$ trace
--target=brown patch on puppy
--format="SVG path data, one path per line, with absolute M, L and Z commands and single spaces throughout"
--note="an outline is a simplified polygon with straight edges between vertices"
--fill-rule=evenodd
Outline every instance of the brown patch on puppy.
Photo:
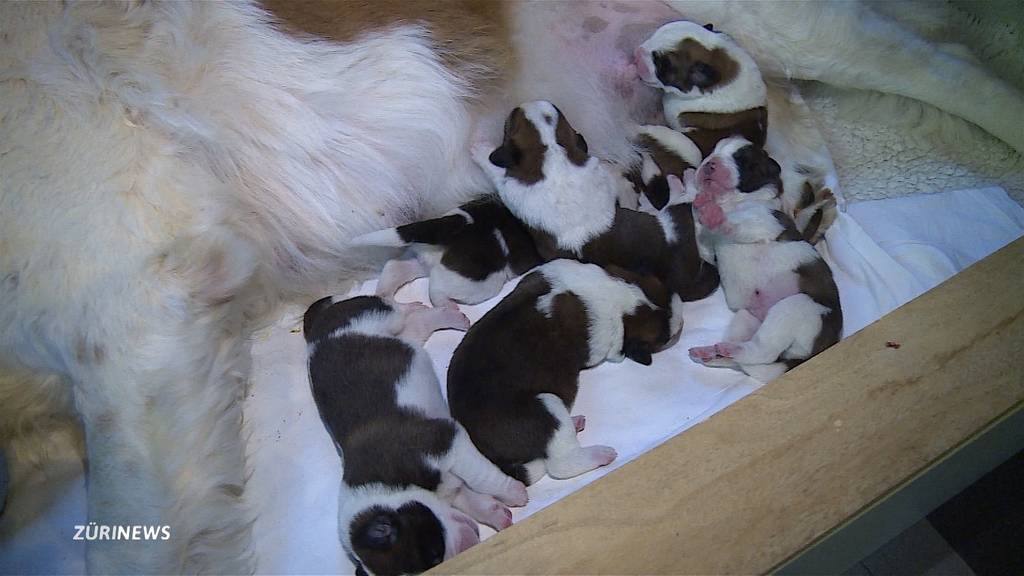
M 437 565 L 443 560 L 445 551 L 444 532 L 443 525 L 429 509 L 420 502 L 410 501 L 396 510 L 378 506 L 368 508 L 354 517 L 349 527 L 353 548 L 358 557 L 375 575 L 395 575 L 409 573 L 418 573 Z
M 400 25 L 420 25 L 426 28 L 442 61 L 462 78 L 475 79 L 481 89 L 496 87 L 507 70 L 513 69 L 515 63 L 505 2 L 494 0 L 354 0 L 337 1 L 316 0 L 262 0 L 263 7 L 289 32 L 315 36 L 339 42 L 351 42 L 372 31 Z
M 695 168 L 676 154 L 662 145 L 659 141 L 645 134 L 641 134 L 637 139 L 637 143 L 648 152 L 652 159 L 659 169 L 664 175 L 675 175 L 681 178 L 686 169 Z
M 798 285 L 800 292 L 806 294 L 817 303 L 830 309 L 822 318 L 822 327 L 813 344 L 811 356 L 817 355 L 822 351 L 839 341 L 842 333 L 843 321 L 839 293 L 830 268 L 824 260 L 819 259 L 799 266 L 796 271 L 799 278 Z
M 640 288 L 650 302 L 659 308 L 655 309 L 642 304 L 630 314 L 623 316 L 624 335 L 622 354 L 638 363 L 649 366 L 652 362 L 652 354 L 664 349 L 672 337 L 670 325 L 671 312 L 669 291 L 663 283 L 654 276 L 637 274 L 614 265 L 605 267 L 606 272 Z
M 794 221 L 781 211 L 773 210 L 772 213 L 784 230 L 774 239 L 779 242 L 786 241 L 804 241 L 804 237 L 797 229 Z
M 809 206 L 815 202 L 815 195 L 813 187 L 809 181 L 805 181 L 803 187 L 800 200 L 798 204 L 794 209 L 794 211 L 798 211 Z
M 737 187 L 740 192 L 745 193 L 753 192 L 767 185 L 774 186 L 777 196 L 781 196 L 783 191 L 781 176 L 781 167 L 762 147 L 753 145 L 746 145 L 733 153 L 732 157 L 739 173 L 739 181 Z
M 767 111 L 765 106 L 733 113 L 687 112 L 680 113 L 678 117 L 680 125 L 695 128 L 685 133 L 697 145 L 704 157 L 710 155 L 719 141 L 732 136 L 742 136 L 759 147 L 763 147 L 766 139 L 767 121 Z
M 584 165 L 589 157 L 588 150 L 588 146 L 582 135 L 576 132 L 565 118 L 564 114 L 556 107 L 558 114 L 558 120 L 555 131 L 556 142 L 565 149 L 568 157 L 571 162 L 578 166 Z
M 675 227 L 676 240 L 668 244 L 662 226 L 654 215 L 618 207 L 611 228 L 588 241 L 578 254 L 558 247 L 556 238 L 547 231 L 531 228 L 530 232 L 540 256 L 547 261 L 559 258 L 575 259 L 587 263 L 593 263 L 603 267 L 614 266 L 642 275 L 653 275 L 665 284 L 669 290 L 679 295 L 684 302 L 705 298 L 719 286 L 718 269 L 700 258 L 696 242 L 691 204 L 682 203 L 665 208 Z
M 735 79 L 739 71 L 739 64 L 731 58 L 726 50 L 717 47 L 711 50 L 692 38 L 687 38 L 680 41 L 673 50 L 665 52 L 657 51 L 652 54 L 656 76 L 665 86 L 673 86 L 687 93 L 695 87 L 704 93 L 725 85 Z
M 544 154 L 548 147 L 541 140 L 541 136 L 538 130 L 526 116 L 522 108 L 517 107 L 510 114 L 505 125 L 502 145 L 493 151 L 489 157 L 489 161 L 496 166 L 506 169 L 506 174 L 527 185 L 534 184 L 544 178 L 543 169 Z

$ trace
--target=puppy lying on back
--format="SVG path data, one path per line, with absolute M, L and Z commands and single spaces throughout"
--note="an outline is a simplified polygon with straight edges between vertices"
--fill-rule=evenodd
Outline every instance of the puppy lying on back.
M 625 173 L 625 177 L 632 183 L 634 191 L 638 196 L 638 201 L 630 205 L 619 204 L 623 207 L 637 209 L 655 214 L 669 204 L 671 192 L 668 180 L 671 176 L 681 179 L 686 171 L 697 167 L 703 157 L 696 145 L 686 136 L 665 126 L 646 125 L 638 127 L 633 140 L 640 149 L 640 164 Z M 692 202 L 692 198 L 683 200 Z
M 524 484 L 505 475 L 477 451 L 463 428 L 450 418 L 431 361 L 421 346 L 433 331 L 446 328 L 467 329 L 467 318 L 454 308 L 428 308 L 419 304 L 398 304 L 377 296 L 361 296 L 338 302 L 328 297 L 313 304 L 304 316 L 310 383 L 319 413 L 343 460 L 343 473 L 339 503 L 339 535 L 341 544 L 360 573 L 395 575 L 421 572 L 479 542 L 476 520 L 500 530 L 511 524 L 511 513 L 502 503 L 519 507 L 528 501 Z
M 585 143 L 554 104 L 544 101 L 525 103 L 511 112 L 505 125 L 502 145 L 492 151 L 486 146 L 473 147 L 474 159 L 492 179 L 502 200 L 512 213 L 528 227 L 541 257 L 545 259 L 570 258 L 605 266 L 614 265 L 644 275 L 655 275 L 685 301 L 700 299 L 711 293 L 719 285 L 716 269 L 700 258 L 697 250 L 691 206 L 685 203 L 667 207 L 656 215 L 639 212 L 616 206 L 620 176 L 596 158 L 588 155 Z
M 820 171 L 797 163 L 784 135 L 769 139 L 767 131 L 769 116 L 769 96 L 784 98 L 779 89 L 768 91 L 755 60 L 727 34 L 714 31 L 711 25 L 701 26 L 692 22 L 679 21 L 665 24 L 636 50 L 635 56 L 638 73 L 644 83 L 664 91 L 663 104 L 667 124 L 688 136 L 698 147 L 703 157 L 708 156 L 722 139 L 732 136 L 742 136 L 758 147 L 767 147 L 772 153 L 782 155 L 784 170 L 782 176 L 789 188 L 781 190 L 784 209 L 796 220 L 798 229 L 813 243 L 820 239 L 836 216 L 836 203 L 831 191 L 823 185 Z M 796 129 L 796 126 L 780 126 L 779 130 Z
M 480 451 L 509 475 L 530 485 L 546 472 L 553 478 L 570 478 L 611 462 L 617 454 L 606 446 L 581 447 L 575 436 L 584 423 L 583 416 L 569 417 L 577 392 L 579 371 L 606 361 L 621 361 L 625 356 L 643 364 L 651 364 L 651 354 L 669 346 L 682 328 L 681 301 L 652 276 L 642 277 L 620 269 L 604 269 L 570 260 L 556 260 L 539 267 L 522 279 L 514 290 L 470 329 L 454 353 L 448 372 L 448 396 L 453 416 L 464 426 Z
M 393 294 L 403 285 L 417 278 L 429 276 L 429 294 L 431 302 L 435 307 L 451 306 L 451 301 L 467 304 L 477 304 L 493 297 L 500 291 L 506 281 L 527 271 L 541 262 L 528 231 L 498 199 L 489 197 L 470 202 L 441 217 L 366 234 L 352 239 L 355 245 L 395 247 L 410 246 L 408 258 L 389 261 L 385 266 L 378 284 L 378 294 Z
M 760 179 L 759 162 L 741 161 L 762 155 L 764 151 L 741 138 L 730 138 L 720 142 L 713 154 L 702 163 L 693 180 L 698 191 L 696 204 L 700 223 L 708 233 L 716 258 L 727 303 L 736 312 L 723 342 L 689 349 L 691 359 L 706 365 L 737 368 L 766 382 L 839 341 L 842 330 L 842 315 L 838 290 L 828 266 L 797 230 L 791 218 L 779 208 L 778 201 L 767 197 L 769 188 L 750 181 Z

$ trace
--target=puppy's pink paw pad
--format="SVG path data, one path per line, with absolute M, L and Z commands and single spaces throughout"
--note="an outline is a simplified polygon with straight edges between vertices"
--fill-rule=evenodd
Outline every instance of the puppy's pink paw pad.
M 688 352 L 690 357 L 693 361 L 702 363 L 713 360 L 716 356 L 715 346 L 705 346 L 690 348 Z
M 738 346 L 730 343 L 718 343 L 713 346 L 716 356 L 723 358 L 733 358 L 738 350 Z
M 582 415 L 572 416 L 572 421 L 576 432 L 578 433 L 584 430 L 586 425 L 586 417 Z
M 463 330 L 467 330 L 470 326 L 470 321 L 467 316 L 456 308 L 449 313 L 446 318 L 450 327 L 454 329 Z
M 512 485 L 506 490 L 504 494 L 497 495 L 498 499 L 509 506 L 518 507 L 526 505 L 528 501 L 528 495 L 526 487 L 524 484 L 518 481 L 513 481 Z
M 607 446 L 601 446 L 599 445 L 586 448 L 588 455 L 593 463 L 598 467 L 607 465 L 614 461 L 617 457 L 617 452 L 614 448 Z
M 501 505 L 500 511 L 496 511 L 494 524 L 490 526 L 498 531 L 502 530 L 511 526 L 513 522 L 512 518 L 513 518 L 511 510 Z

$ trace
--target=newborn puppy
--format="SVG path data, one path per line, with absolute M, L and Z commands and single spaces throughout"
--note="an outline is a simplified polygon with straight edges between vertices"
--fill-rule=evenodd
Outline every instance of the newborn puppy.
M 654 275 L 685 301 L 704 298 L 718 286 L 718 277 L 715 268 L 701 259 L 697 250 L 691 206 L 685 203 L 667 207 L 656 215 L 615 207 L 620 176 L 596 158 L 588 155 L 585 142 L 553 103 L 535 100 L 514 109 L 507 120 L 502 144 L 491 152 L 487 146 L 474 146 L 474 159 L 492 179 L 502 200 L 512 213 L 528 227 L 541 257 L 545 259 L 570 258 L 605 266 L 614 265 L 644 275 Z
M 497 198 L 485 197 L 463 205 L 452 212 L 441 217 L 366 234 L 353 239 L 354 245 L 394 247 L 410 246 L 407 258 L 389 261 L 385 266 L 378 284 L 378 294 L 393 294 L 403 285 L 417 278 L 429 276 L 429 298 L 435 307 L 451 306 L 453 301 L 466 304 L 476 304 L 492 298 L 500 291 L 506 281 L 527 271 L 541 262 L 528 231 Z
M 390 575 L 422 572 L 479 542 L 476 520 L 500 530 L 511 524 L 511 513 L 502 503 L 518 507 L 527 502 L 524 484 L 505 475 L 477 451 L 463 428 L 450 418 L 431 362 L 421 345 L 433 331 L 446 328 L 467 329 L 469 322 L 454 308 L 428 308 L 419 304 L 398 304 L 377 296 L 360 296 L 337 302 L 327 297 L 313 304 L 304 316 L 304 331 L 307 342 L 309 379 L 319 414 L 343 460 L 343 473 L 339 503 L 339 538 L 359 573 Z
M 767 147 L 784 161 L 783 180 L 788 184 L 782 199 L 786 211 L 795 219 L 797 227 L 810 242 L 817 242 L 835 219 L 837 206 L 831 191 L 823 185 L 822 167 L 812 168 L 801 163 L 792 147 L 793 134 L 780 134 L 768 139 L 768 99 L 790 98 L 780 90 L 768 91 L 756 64 L 749 54 L 727 35 L 713 30 L 710 24 L 703 27 L 691 22 L 671 22 L 661 27 L 635 51 L 637 72 L 643 82 L 664 91 L 663 104 L 666 121 L 694 141 L 704 157 L 711 153 L 719 141 L 730 136 L 741 136 L 759 147 Z M 797 129 L 795 125 L 784 125 L 779 130 Z
M 704 156 L 710 154 L 719 140 L 729 136 L 741 135 L 760 147 L 765 145 L 767 126 L 766 87 L 756 62 L 732 38 L 720 32 L 715 32 L 710 24 L 704 27 L 692 22 L 679 21 L 665 24 L 636 49 L 635 56 L 638 74 L 644 83 L 664 91 L 663 106 L 667 123 L 693 140 Z
M 453 416 L 463 425 L 480 451 L 509 475 L 530 485 L 546 472 L 553 478 L 570 478 L 611 462 L 616 456 L 614 449 L 604 446 L 581 447 L 575 435 L 585 423 L 582 416 L 569 417 L 577 392 L 579 371 L 607 360 L 617 362 L 627 357 L 646 365 L 652 362 L 651 354 L 669 346 L 682 329 L 681 301 L 654 278 L 612 268 L 607 271 L 595 265 L 556 259 L 527 274 L 512 292 L 470 329 L 454 353 L 448 372 L 448 396 Z
M 797 230 L 791 218 L 778 208 L 778 199 L 771 196 L 775 184 L 766 183 L 777 168 L 764 152 L 740 137 L 721 141 L 714 153 L 703 162 L 692 180 L 698 191 L 696 202 L 699 222 L 704 226 L 716 258 L 727 303 L 736 312 L 723 341 L 713 345 L 691 348 L 689 352 L 693 360 L 706 365 L 737 368 L 763 381 L 770 380 L 837 342 L 842 333 L 842 315 L 838 291 L 828 265 Z
M 687 136 L 663 126 L 648 125 L 638 127 L 633 140 L 640 149 L 640 163 L 625 173 L 625 177 L 631 182 L 639 200 L 636 204 L 637 209 L 654 214 L 663 209 L 670 201 L 671 191 L 668 182 L 668 176 L 682 178 L 686 170 L 694 168 L 699 165 L 702 158 L 700 150 Z M 673 203 L 693 200 L 689 199 L 674 200 Z

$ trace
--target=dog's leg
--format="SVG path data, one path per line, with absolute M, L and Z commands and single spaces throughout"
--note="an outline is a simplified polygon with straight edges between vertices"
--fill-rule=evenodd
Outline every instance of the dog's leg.
M 768 382 L 784 374 L 788 369 L 787 365 L 782 362 L 768 364 L 740 365 L 741 370 L 753 378 L 761 382 Z
M 577 431 L 576 424 L 561 399 L 551 394 L 543 393 L 536 396 L 559 424 L 548 444 L 546 464 L 548 475 L 556 479 L 570 478 L 611 463 L 618 455 L 612 447 L 598 445 L 594 446 L 582 447 L 576 437 Z
M 524 506 L 528 499 L 525 485 L 505 474 L 479 452 L 463 427 L 456 423 L 457 431 L 448 455 L 450 471 L 463 480 L 470 489 L 483 494 L 491 495 L 509 506 Z
M 129 572 L 177 573 L 188 572 L 251 573 L 253 559 L 249 550 L 251 521 L 242 504 L 246 472 L 244 449 L 241 435 L 243 379 L 247 359 L 241 327 L 226 340 L 215 324 L 206 330 L 201 319 L 175 329 L 176 339 L 133 343 L 132 347 L 111 346 L 103 363 L 85 371 L 76 384 L 76 402 L 85 425 L 89 467 L 87 488 L 89 520 L 101 526 L 166 526 L 169 538 L 150 541 L 113 540 L 88 542 L 87 565 L 92 573 Z
M 452 501 L 453 507 L 465 513 L 475 520 L 498 531 L 508 527 L 512 524 L 512 513 L 507 507 L 492 496 L 478 493 L 463 485 L 457 491 Z
M 741 365 L 773 363 L 798 340 L 810 332 L 816 333 L 820 329 L 823 307 L 804 294 L 798 294 L 785 298 L 772 306 L 760 327 L 750 340 L 743 342 L 722 342 L 715 345 L 715 352 L 718 357 L 729 359 Z
M 753 337 L 753 336 L 761 325 L 761 321 L 746 309 L 741 309 L 735 313 L 731 320 L 726 332 L 724 339 L 725 341 L 738 342 L 746 341 Z
M 403 326 L 400 333 L 400 337 L 424 344 L 433 332 L 444 329 L 452 329 L 464 331 L 468 329 L 470 324 L 469 320 L 457 307 L 431 308 L 419 304 L 414 308 L 409 308 L 406 314 Z
M 377 296 L 393 299 L 398 290 L 406 284 L 416 279 L 426 276 L 428 272 L 415 256 L 409 258 L 389 260 L 385 265 L 381 273 L 375 292 Z

